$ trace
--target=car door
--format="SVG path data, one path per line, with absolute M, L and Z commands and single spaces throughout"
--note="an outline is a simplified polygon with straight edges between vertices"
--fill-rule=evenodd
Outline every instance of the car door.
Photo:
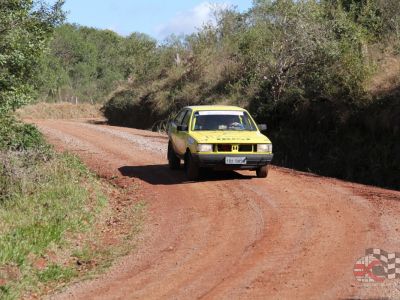
M 178 148 L 177 150 L 179 155 L 184 155 L 186 151 L 189 132 L 189 125 L 192 113 L 191 109 L 187 109 L 187 110 L 181 123 L 181 129 L 183 130 L 177 131 L 177 142 L 176 144 Z
M 181 126 L 182 122 L 184 117 L 187 112 L 187 109 L 184 109 L 178 113 L 174 120 L 171 121 L 170 126 L 168 131 L 169 137 L 175 152 L 178 153 L 179 153 L 179 135 L 178 126 Z

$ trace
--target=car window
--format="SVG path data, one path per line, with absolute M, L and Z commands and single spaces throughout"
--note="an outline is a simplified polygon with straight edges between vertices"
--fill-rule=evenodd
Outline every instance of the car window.
M 189 110 L 188 109 L 187 113 L 184 118 L 182 122 L 182 125 L 186 125 L 189 126 L 189 123 L 191 115 L 191 111 Z
M 256 130 L 256 126 L 255 126 L 247 112 L 241 111 L 199 111 L 194 114 L 193 126 L 193 130 L 197 131 L 218 130 L 233 130 L 240 131 L 238 130 L 252 131 Z
M 186 109 L 184 110 L 183 110 L 179 113 L 178 114 L 176 118 L 174 119 L 174 123 L 177 125 L 181 125 L 182 123 L 182 121 L 187 111 Z

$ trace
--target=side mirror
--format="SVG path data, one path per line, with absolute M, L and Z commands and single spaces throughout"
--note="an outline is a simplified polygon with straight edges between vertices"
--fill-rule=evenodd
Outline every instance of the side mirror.
M 170 131 L 171 127 L 172 127 L 173 121 L 169 121 L 170 122 L 167 122 L 166 127 L 166 131 L 169 135 Z
M 177 131 L 188 131 L 188 126 L 186 125 L 178 125 L 177 127 Z
M 267 125 L 265 124 L 259 124 L 257 125 L 260 131 L 266 131 L 267 129 Z

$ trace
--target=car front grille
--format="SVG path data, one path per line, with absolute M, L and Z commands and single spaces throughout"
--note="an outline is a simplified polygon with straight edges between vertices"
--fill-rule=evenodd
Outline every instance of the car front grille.
M 245 144 L 243 145 L 239 145 L 239 152 L 253 152 L 253 150 L 254 148 L 252 144 Z
M 256 145 L 252 144 L 241 144 L 237 145 L 227 144 L 219 144 L 215 145 L 214 151 L 221 152 L 252 152 L 256 151 L 257 147 Z

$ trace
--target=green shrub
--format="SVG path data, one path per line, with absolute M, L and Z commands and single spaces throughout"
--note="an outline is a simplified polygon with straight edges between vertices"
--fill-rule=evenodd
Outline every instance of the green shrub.
M 103 106 L 102 111 L 110 124 L 117 125 L 127 126 L 144 129 L 150 129 L 158 121 L 163 119 L 167 115 L 163 112 L 160 112 L 155 109 L 154 104 L 151 100 L 151 95 L 143 96 L 142 98 L 138 95 L 129 91 L 123 91 L 115 95 Z
M 25 124 L 21 122 L 16 120 L 14 116 L 10 115 L 0 115 L 0 150 L 17 150 L 19 151 L 31 149 L 46 148 L 43 136 L 35 126 L 29 124 Z

